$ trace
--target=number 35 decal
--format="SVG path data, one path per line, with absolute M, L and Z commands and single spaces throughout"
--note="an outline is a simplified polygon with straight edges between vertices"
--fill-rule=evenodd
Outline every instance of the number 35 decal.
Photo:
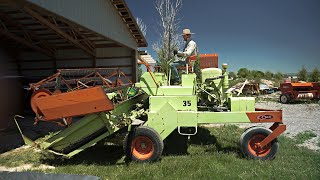
M 191 106 L 191 101 L 189 100 L 187 101 L 183 101 L 183 106 Z

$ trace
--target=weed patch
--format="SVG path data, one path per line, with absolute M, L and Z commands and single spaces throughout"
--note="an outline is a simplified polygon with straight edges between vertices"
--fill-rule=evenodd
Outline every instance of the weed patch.
M 295 140 L 297 144 L 301 144 L 310 139 L 312 139 L 312 138 L 317 136 L 314 132 L 310 131 L 307 131 L 299 133 L 295 136 Z

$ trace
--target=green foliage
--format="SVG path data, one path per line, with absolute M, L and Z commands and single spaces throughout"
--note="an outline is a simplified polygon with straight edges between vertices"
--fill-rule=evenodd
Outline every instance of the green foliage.
M 292 139 L 281 136 L 279 139 L 280 147 L 276 159 L 272 161 L 256 161 L 243 158 L 240 152 L 238 142 L 243 130 L 236 126 L 226 125 L 226 126 L 211 128 L 200 128 L 197 135 L 191 137 L 188 151 L 189 155 L 171 156 L 163 156 L 161 161 L 154 163 L 125 163 L 121 147 L 106 146 L 100 147 L 95 146 L 83 152 L 71 159 L 67 159 L 63 160 L 59 159 L 55 160 L 45 158 L 35 151 L 13 154 L 4 158 L 1 155 L 0 164 L 3 165 L 7 162 L 15 163 L 20 165 L 28 163 L 41 163 L 57 167 L 51 170 L 42 170 L 43 172 L 52 173 L 82 174 L 98 176 L 102 179 L 309 179 L 319 179 L 320 165 L 320 154 L 305 148 L 297 147 L 295 142 Z M 31 156 L 38 156 L 33 161 Z
M 264 77 L 264 73 L 261 71 L 254 70 L 250 71 L 251 76 L 256 79 L 260 79 Z
M 318 82 L 320 79 L 320 73 L 318 69 L 316 68 L 315 67 L 310 75 L 310 81 L 313 82 Z
M 238 78 L 237 77 L 235 73 L 231 71 L 231 72 L 228 73 L 229 78 L 234 79 Z
M 270 80 L 271 79 L 275 76 L 274 75 L 271 71 L 266 71 L 264 74 L 265 78 Z
M 140 77 L 142 76 L 142 69 L 141 65 L 138 65 L 138 81 L 140 81 Z
M 250 75 L 250 71 L 246 68 L 240 68 L 238 71 L 237 76 L 241 78 L 246 78 Z
M 307 131 L 299 133 L 295 136 L 295 138 L 297 144 L 301 144 L 310 139 L 312 139 L 312 138 L 317 136 L 314 132 L 310 131 Z
M 173 58 L 173 56 L 167 54 L 166 55 L 167 51 L 163 49 L 161 49 L 157 51 L 157 55 L 159 60 L 157 61 L 157 65 L 160 66 L 160 72 L 162 72 L 166 74 L 168 77 L 169 69 L 169 65 Z M 170 58 L 167 58 L 168 57 Z
M 305 66 L 302 66 L 302 67 L 299 71 L 297 75 L 298 75 L 298 79 L 301 81 L 307 81 L 308 77 L 307 76 L 308 74 L 306 69 Z
M 277 72 L 274 76 L 275 79 L 278 80 L 282 80 L 284 78 L 284 74 L 280 73 L 282 72 Z
M 246 68 L 240 68 L 238 71 L 237 76 L 238 74 L 238 79 L 234 79 L 229 83 L 231 87 L 236 84 L 240 82 L 244 82 L 246 79 L 251 80 L 253 80 L 257 82 L 261 82 L 261 79 L 271 80 L 274 82 L 274 86 L 277 87 L 279 87 L 281 82 L 282 82 L 285 75 L 280 72 L 275 73 L 275 74 L 270 71 L 263 72 L 258 70 L 250 70 Z M 230 71 L 229 75 L 230 77 L 230 73 L 231 73 Z

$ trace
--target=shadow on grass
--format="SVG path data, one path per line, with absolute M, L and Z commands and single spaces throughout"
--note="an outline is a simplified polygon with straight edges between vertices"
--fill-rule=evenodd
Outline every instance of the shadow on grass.
M 205 152 L 217 152 L 230 153 L 234 153 L 238 155 L 238 157 L 242 157 L 242 154 L 239 145 L 233 142 L 230 142 L 226 144 L 222 144 L 218 141 L 216 136 L 211 134 L 211 133 L 208 129 L 200 127 L 198 129 L 198 133 L 195 135 L 190 137 L 190 139 L 189 144 L 192 145 L 192 144 L 200 146 L 207 146 L 204 148 L 206 148 Z
M 202 127 L 198 127 L 198 131 L 196 135 L 192 136 L 188 140 L 188 136 L 183 136 L 179 134 L 176 129 L 164 142 L 164 147 L 163 156 L 170 156 L 189 155 L 188 150 L 188 145 L 195 145 L 204 148 L 204 152 L 215 153 L 213 152 L 232 153 L 238 155 L 238 157 L 242 157 L 239 145 L 232 139 L 228 138 L 224 139 L 225 134 L 219 134 L 218 137 L 224 141 L 218 142 L 217 137 L 211 133 L 208 129 Z M 104 165 L 125 164 L 129 162 L 124 158 L 123 146 L 118 145 L 109 145 L 107 146 L 101 143 L 100 143 L 78 154 L 70 159 L 63 158 L 52 154 L 46 154 L 42 155 L 41 160 L 42 163 L 57 166 L 73 165 L 84 164 L 89 165 L 93 164 L 98 165 Z M 122 159 L 123 157 L 124 161 L 118 161 Z
M 58 156 L 51 153 L 49 154 L 42 154 L 41 159 L 40 159 L 42 163 L 47 164 L 54 166 L 76 165 L 81 164 L 92 165 L 90 164 L 101 165 L 113 165 L 117 163 L 124 155 L 123 151 L 122 146 L 114 145 L 109 145 L 107 146 L 102 144 L 98 144 L 88 149 L 87 149 L 80 153 L 69 159 Z

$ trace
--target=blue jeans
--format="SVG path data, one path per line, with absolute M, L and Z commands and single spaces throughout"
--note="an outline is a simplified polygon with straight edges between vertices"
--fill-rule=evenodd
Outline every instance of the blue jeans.
M 186 62 L 184 61 L 177 61 L 173 62 L 169 64 L 171 68 L 171 78 L 172 80 L 176 80 L 180 81 L 181 80 L 179 74 L 177 67 L 180 66 L 185 66 L 186 64 Z

